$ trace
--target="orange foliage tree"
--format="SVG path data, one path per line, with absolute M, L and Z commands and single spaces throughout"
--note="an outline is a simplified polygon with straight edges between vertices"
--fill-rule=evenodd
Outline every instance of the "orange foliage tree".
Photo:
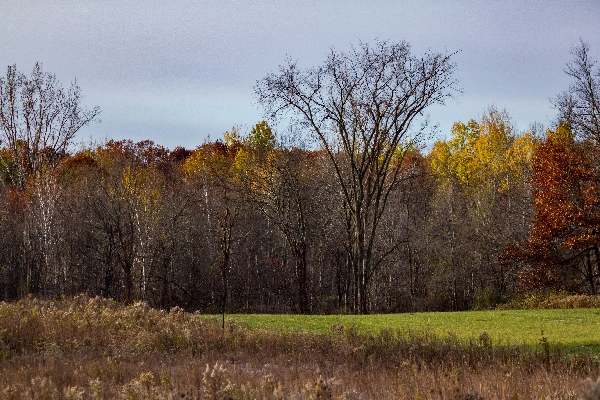
M 555 132 L 549 131 L 547 139 L 538 149 L 532 165 L 533 173 L 535 218 L 532 224 L 530 238 L 516 246 L 509 247 L 507 254 L 508 259 L 516 260 L 522 264 L 520 279 L 525 287 L 531 289 L 551 288 L 556 289 L 580 290 L 586 285 L 592 294 L 596 294 L 600 272 L 600 169 L 597 164 L 600 159 L 600 146 L 590 141 L 575 141 L 568 125 L 561 125 Z

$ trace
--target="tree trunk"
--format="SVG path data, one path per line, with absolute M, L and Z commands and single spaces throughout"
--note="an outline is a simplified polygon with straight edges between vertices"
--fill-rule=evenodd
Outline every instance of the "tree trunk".
M 294 249 L 295 265 L 295 272 L 298 289 L 298 298 L 300 313 L 302 314 L 306 314 L 310 313 L 310 302 L 308 290 L 306 250 L 306 244 L 304 243 Z

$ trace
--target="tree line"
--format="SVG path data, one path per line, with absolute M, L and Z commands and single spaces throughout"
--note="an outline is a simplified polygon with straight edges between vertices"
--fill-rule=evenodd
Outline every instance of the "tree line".
M 373 45 L 361 44 L 347 53 L 331 51 L 322 67 L 301 70 L 292 60 L 256 84 L 256 98 L 272 121 L 288 121 L 290 130 L 277 133 L 263 120 L 246 133 L 234 128 L 217 141 L 208 141 L 193 150 L 178 147 L 170 151 L 150 141 L 113 140 L 72 151 L 75 132 L 98 118 L 99 109 L 86 110 L 80 106 L 81 93 L 75 82 L 67 91 L 37 63 L 30 78 L 10 66 L 0 81 L 1 142 L 0 161 L 0 299 L 13 300 L 31 294 L 48 298 L 85 292 L 130 303 L 141 299 L 156 307 L 221 312 L 365 313 L 434 310 L 461 310 L 493 306 L 515 293 L 533 290 L 562 290 L 596 294 L 600 283 L 599 100 L 600 75 L 584 42 L 575 49 L 567 70 L 574 84 L 554 100 L 559 113 L 555 127 L 518 132 L 507 112 L 490 107 L 481 119 L 454 123 L 449 139 L 438 141 L 427 151 L 421 146 L 427 127 L 414 128 L 426 109 L 457 94 L 452 56 L 430 52 L 416 57 L 407 43 L 377 42 Z

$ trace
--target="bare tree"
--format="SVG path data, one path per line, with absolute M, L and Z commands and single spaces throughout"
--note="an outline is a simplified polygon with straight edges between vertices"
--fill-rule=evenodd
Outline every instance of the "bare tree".
M 411 54 L 410 45 L 405 42 L 390 44 L 384 41 L 371 46 L 362 43 L 348 53 L 332 50 L 322 66 L 305 70 L 300 69 L 290 59 L 277 74 L 272 73 L 257 83 L 255 90 L 258 99 L 272 119 L 289 110 L 300 125 L 310 130 L 322 145 L 334 167 L 343 198 L 347 231 L 346 249 L 355 281 L 354 310 L 361 313 L 368 312 L 368 289 L 370 280 L 386 257 L 397 250 L 398 244 L 392 245 L 387 249 L 374 254 L 374 246 L 378 233 L 378 228 L 390 194 L 400 182 L 400 165 L 409 141 L 419 134 L 410 135 L 411 124 L 432 104 L 443 104 L 455 88 L 454 67 L 449 55 L 427 52 L 421 58 Z
M 558 95 L 554 102 L 559 112 L 559 123 L 569 122 L 573 131 L 577 134 L 600 143 L 600 69 L 594 68 L 597 62 L 589 57 L 589 45 L 581 40 L 580 45 L 572 50 L 571 53 L 574 59 L 568 63 L 565 72 L 574 79 L 571 86 L 565 91 Z
M 0 138 L 11 153 L 16 167 L 16 185 L 23 189 L 28 176 L 36 176 L 48 165 L 55 166 L 60 156 L 66 152 L 78 130 L 96 119 L 100 111 L 98 107 L 90 110 L 80 108 L 81 92 L 75 81 L 66 92 L 53 73 L 43 72 L 41 63 L 36 63 L 30 78 L 16 70 L 16 65 L 8 66 L 6 77 L 0 77 Z

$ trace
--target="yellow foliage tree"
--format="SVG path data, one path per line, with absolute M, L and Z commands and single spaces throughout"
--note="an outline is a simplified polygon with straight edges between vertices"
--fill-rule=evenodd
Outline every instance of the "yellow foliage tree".
M 508 243 L 520 240 L 527 234 L 529 219 L 532 212 L 530 205 L 531 183 L 531 163 L 539 141 L 532 133 L 517 133 L 507 112 L 491 107 L 480 121 L 471 120 L 466 123 L 458 122 L 453 125 L 450 140 L 436 142 L 429 156 L 430 165 L 438 180 L 437 201 L 446 221 L 440 229 L 445 239 L 444 246 L 447 262 L 440 268 L 449 272 L 453 283 L 452 299 L 456 297 L 458 280 L 465 279 L 465 271 L 476 267 L 479 276 L 487 275 L 487 279 L 477 282 L 471 281 L 471 290 L 475 292 L 475 285 L 485 286 L 504 294 L 513 275 L 498 262 L 498 257 Z
M 451 138 L 447 141 L 440 141 L 435 144 L 430 154 L 431 167 L 440 179 L 456 179 L 466 190 L 475 191 L 483 189 L 491 189 L 500 192 L 506 191 L 513 185 L 522 182 L 536 148 L 537 141 L 530 132 L 519 135 L 515 133 L 509 116 L 506 111 L 499 111 L 492 107 L 479 123 L 471 119 L 467 124 L 458 122 L 453 125 Z

